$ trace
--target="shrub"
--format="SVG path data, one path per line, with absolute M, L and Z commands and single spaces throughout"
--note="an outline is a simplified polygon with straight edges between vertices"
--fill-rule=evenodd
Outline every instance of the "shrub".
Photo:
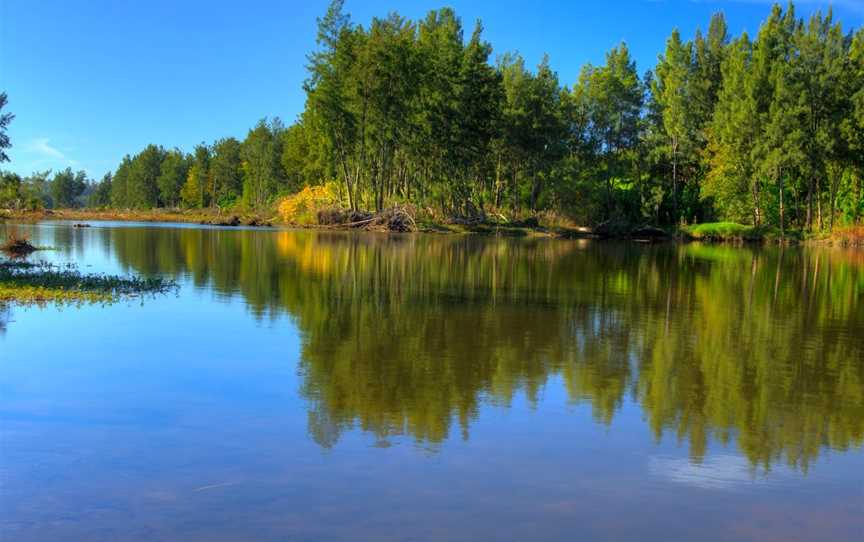
M 338 201 L 335 188 L 331 182 L 324 185 L 307 186 L 298 193 L 283 198 L 278 205 L 278 212 L 282 220 L 289 224 L 308 225 L 317 223 L 319 211 L 334 207 Z

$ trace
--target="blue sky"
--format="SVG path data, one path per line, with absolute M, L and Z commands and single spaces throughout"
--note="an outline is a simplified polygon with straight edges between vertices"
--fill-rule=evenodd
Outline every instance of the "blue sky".
M 13 143 L 7 168 L 25 175 L 37 170 L 66 168 L 83 169 L 96 178 L 115 167 L 124 154 L 137 152 L 150 142 L 190 150 L 197 143 L 231 135 L 241 138 L 259 118 L 277 116 L 290 123 L 302 111 L 305 56 L 314 46 L 316 18 L 326 10 L 327 0 L 274 1 L 70 0 L 0 0 L 0 89 L 9 93 L 9 110 L 17 115 L 9 131 Z M 634 53 L 640 72 L 652 68 L 672 28 L 677 27 L 687 36 L 706 26 L 712 12 L 723 10 L 735 35 L 744 29 L 754 34 L 771 9 L 769 0 L 449 0 L 390 0 L 386 2 L 346 0 L 346 8 L 355 22 L 366 23 L 374 16 L 393 10 L 417 19 L 431 9 L 448 5 L 456 9 L 469 33 L 475 19 L 481 18 L 496 53 L 518 50 L 532 66 L 547 52 L 563 83 L 573 84 L 584 62 L 602 63 L 604 52 L 624 39 Z M 836 15 L 847 29 L 864 24 L 864 0 L 833 0 Z M 796 3 L 801 16 L 826 8 L 833 2 L 810 0 Z

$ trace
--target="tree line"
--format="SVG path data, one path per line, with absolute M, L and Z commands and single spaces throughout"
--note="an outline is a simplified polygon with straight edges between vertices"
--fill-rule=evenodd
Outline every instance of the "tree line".
M 290 127 L 278 119 L 260 121 L 242 141 L 231 137 L 197 146 L 191 154 L 150 145 L 136 155 L 125 157 L 117 169 L 89 189 L 88 204 L 109 207 L 265 208 L 308 185 L 335 183 L 340 201 L 352 209 L 378 210 L 406 202 L 436 217 L 476 219 L 503 213 L 523 215 L 552 210 L 585 225 L 611 222 L 673 224 L 724 220 L 813 230 L 862 221 L 864 207 L 864 30 L 846 31 L 830 12 L 799 19 L 793 5 L 773 7 L 756 36 L 731 36 L 723 14 L 713 15 L 706 32 L 687 40 L 673 30 L 654 69 L 640 75 L 625 42 L 608 51 L 603 65 L 585 65 L 571 87 L 562 83 L 546 57 L 532 71 L 519 54 L 507 53 L 494 57 L 478 20 L 468 37 L 460 19 L 452 9 L 434 10 L 416 22 L 392 13 L 365 26 L 352 22 L 341 0 L 334 0 L 318 23 L 317 47 L 308 57 L 305 110 Z

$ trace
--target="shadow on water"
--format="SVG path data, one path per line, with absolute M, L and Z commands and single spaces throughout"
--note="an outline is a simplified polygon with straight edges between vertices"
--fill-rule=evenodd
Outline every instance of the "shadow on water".
M 626 400 L 637 402 L 656 439 L 672 437 L 688 443 L 692 462 L 702 461 L 711 442 L 736 443 L 753 467 L 769 468 L 776 461 L 804 470 L 824 449 L 845 450 L 864 444 L 864 264 L 860 251 L 741 248 L 696 245 L 647 247 L 619 244 L 464 237 L 357 235 L 344 233 L 235 231 L 210 229 L 103 228 L 92 232 L 129 273 L 167 274 L 230 297 L 241 296 L 256 319 L 290 314 L 302 334 L 302 394 L 309 403 L 309 435 L 323 447 L 334 447 L 345 432 L 358 427 L 380 441 L 406 435 L 433 449 L 457 430 L 466 439 L 482 404 L 509 405 L 520 392 L 534 403 L 552 377 L 562 380 L 571 403 L 588 405 L 597 421 L 613 425 Z M 57 246 L 73 252 L 84 250 L 73 229 L 57 228 Z

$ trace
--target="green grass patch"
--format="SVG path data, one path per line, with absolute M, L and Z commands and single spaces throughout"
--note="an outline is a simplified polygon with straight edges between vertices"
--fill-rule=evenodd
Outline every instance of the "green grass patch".
M 80 303 L 110 303 L 125 298 L 136 297 L 149 294 L 153 295 L 166 293 L 177 288 L 176 283 L 160 278 L 121 277 L 99 274 L 83 274 L 73 264 L 59 265 L 47 263 L 31 263 L 20 261 L 2 261 L 0 265 L 0 302 L 13 302 L 27 305 L 53 303 L 61 304 Z
M 682 228 L 683 233 L 691 238 L 701 240 L 754 240 L 761 237 L 755 227 L 731 222 L 715 222 L 695 225 Z
M 731 222 L 714 222 L 683 227 L 679 230 L 684 236 L 694 240 L 724 242 L 757 242 L 761 241 L 770 242 L 793 242 L 802 240 L 801 230 L 787 229 L 782 236 L 778 227 L 774 226 L 762 226 L 758 227 Z

